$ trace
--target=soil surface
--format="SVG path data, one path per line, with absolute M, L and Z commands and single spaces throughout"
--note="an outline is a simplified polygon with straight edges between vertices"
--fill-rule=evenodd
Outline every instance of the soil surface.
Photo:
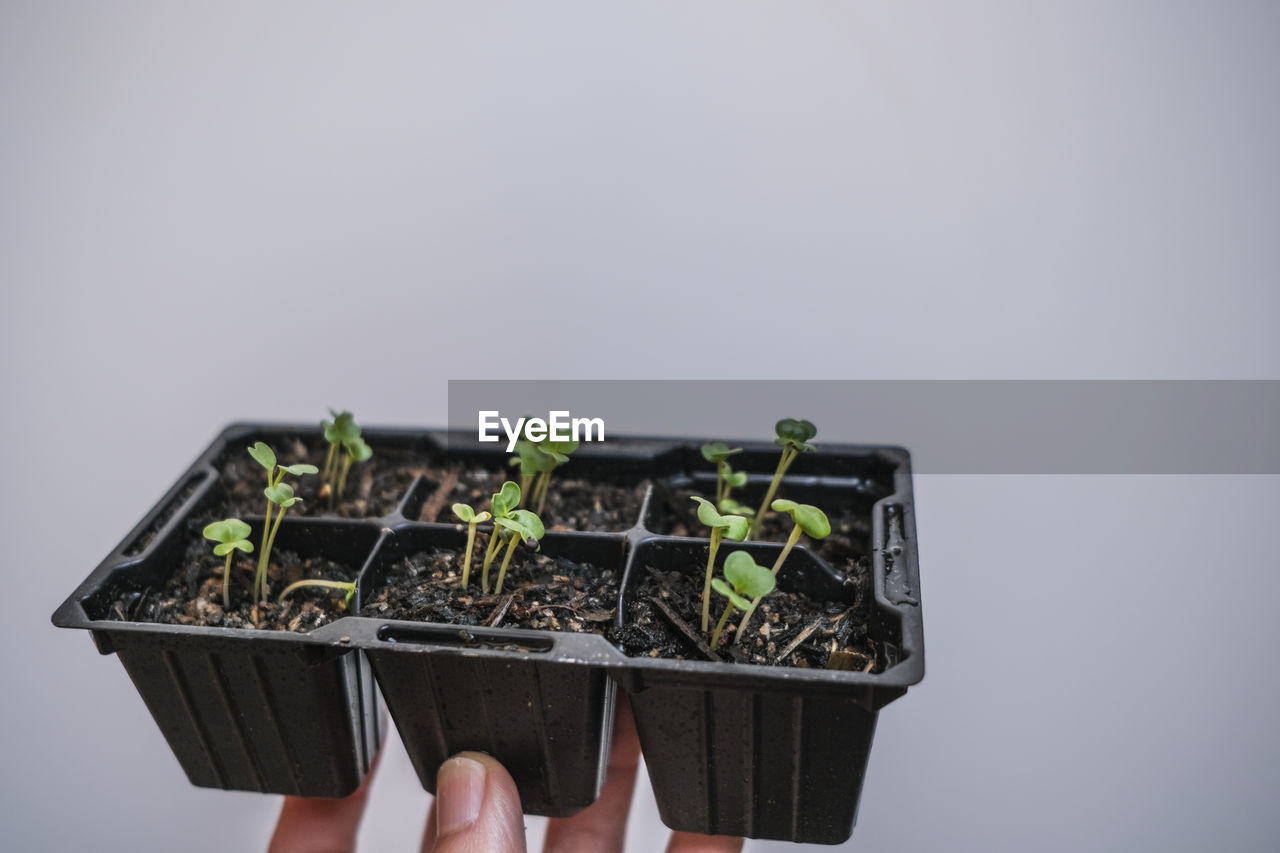
M 621 532 L 635 526 L 639 521 L 647 483 L 630 486 L 553 475 L 548 490 L 546 504 L 540 515 L 548 530 Z M 436 491 L 424 504 L 421 520 L 449 523 L 459 523 L 452 511 L 452 504 L 458 502 L 467 503 L 478 511 L 487 510 L 492 496 L 507 479 L 518 480 L 510 471 L 495 471 L 477 467 L 454 469 L 449 480 L 433 470 L 431 478 Z M 441 499 L 438 493 L 441 483 L 452 484 L 446 499 Z M 529 509 L 527 499 L 520 505 Z
M 268 599 L 255 609 L 250 598 L 257 556 L 237 553 L 232 565 L 231 609 L 225 612 L 222 605 L 222 587 L 225 558 L 213 556 L 208 541 L 200 540 L 189 545 L 180 566 L 161 586 L 118 594 L 108 610 L 107 618 L 113 620 L 216 627 L 251 628 L 308 632 L 346 615 L 343 591 L 320 588 L 306 588 L 295 591 L 282 603 L 275 601 L 280 591 L 297 580 L 313 579 L 352 581 L 357 571 L 324 558 L 304 558 L 278 548 L 272 552 L 268 578 Z
M 870 598 L 870 561 L 847 552 L 837 566 L 856 581 L 853 603 L 816 601 L 804 595 L 777 590 L 761 600 L 740 645 L 734 636 L 743 614 L 740 610 L 731 615 L 715 652 L 708 648 L 710 632 L 700 632 L 703 576 L 700 571 L 664 571 L 647 564 L 629 596 L 624 625 L 612 637 L 628 655 L 817 668 L 881 672 L 873 641 L 869 638 L 867 621 Z M 713 591 L 710 626 L 713 631 L 725 609 L 726 599 Z
M 800 541 L 816 554 L 833 563 L 850 554 L 860 556 L 869 553 L 873 532 L 870 511 L 824 506 L 819 506 L 827 514 L 832 528 L 831 534 L 823 540 L 813 540 L 803 535 Z M 653 532 L 663 535 L 707 538 L 710 530 L 697 519 L 698 504 L 690 498 L 696 495 L 710 500 L 710 495 L 690 488 L 675 488 L 659 483 L 654 489 L 649 516 Z M 753 541 L 785 542 L 792 529 L 792 520 L 788 514 L 770 511 L 762 521 L 760 533 Z M 778 497 L 786 497 L 784 489 L 779 491 Z
M 615 570 L 541 554 L 531 554 L 522 548 L 513 556 L 500 594 L 480 592 L 483 545 L 478 540 L 474 550 L 468 589 L 459 588 L 462 557 L 459 550 L 437 548 L 402 559 L 392 567 L 385 586 L 374 593 L 359 613 L 369 617 L 462 625 L 559 631 L 606 633 L 614 620 L 620 576 Z M 500 560 L 496 558 L 490 570 L 490 585 L 495 584 Z
M 319 475 L 284 476 L 303 502 L 289 509 L 290 515 L 356 518 L 381 518 L 397 510 L 418 477 L 424 479 L 422 504 L 416 520 L 458 523 L 451 506 L 457 502 L 467 503 L 479 512 L 487 509 L 491 498 L 506 480 L 520 480 L 514 469 L 435 464 L 426 453 L 374 445 L 371 460 L 351 467 L 343 499 L 332 503 L 320 496 L 321 484 Z M 648 482 L 625 486 L 561 475 L 553 476 L 541 517 L 549 530 L 621 532 L 637 525 Z M 234 452 L 234 447 L 220 463 L 222 484 L 227 496 L 222 508 L 225 518 L 264 514 L 265 471 L 246 452 Z M 308 462 L 322 468 L 328 447 L 322 440 L 305 441 L 296 438 L 272 444 L 282 465 Z
M 416 477 L 427 474 L 429 460 L 425 454 L 397 448 L 384 448 L 374 445 L 372 459 L 351 466 L 342 500 L 331 501 L 319 495 L 322 485 L 319 474 L 299 477 L 287 474 L 284 479 L 303 500 L 289 509 L 289 515 L 316 516 L 335 516 L 347 518 L 377 518 L 392 514 L 405 497 Z M 221 464 L 222 482 L 227 495 L 226 517 L 264 514 L 266 504 L 263 490 L 266 486 L 266 471 L 247 453 L 248 441 L 242 441 L 246 449 L 238 453 L 231 448 Z M 321 440 L 308 443 L 297 438 L 271 444 L 281 464 L 310 463 L 323 470 L 328 445 Z

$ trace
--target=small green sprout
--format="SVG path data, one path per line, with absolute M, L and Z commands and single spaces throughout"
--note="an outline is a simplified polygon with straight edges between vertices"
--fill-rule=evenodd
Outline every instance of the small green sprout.
M 702 631 L 709 631 L 710 617 L 710 598 L 715 558 L 722 538 L 727 538 L 733 541 L 740 541 L 745 538 L 749 524 L 748 519 L 735 515 L 721 515 L 712 503 L 698 496 L 690 497 L 699 503 L 698 517 L 701 522 L 711 528 L 711 533 L 702 599 Z
M 333 420 L 322 420 L 321 425 L 324 437 L 329 445 L 322 477 L 322 496 L 328 497 L 331 508 L 335 499 L 341 501 L 352 463 L 363 463 L 372 457 L 372 450 L 362 437 L 362 429 L 355 421 L 351 412 L 336 412 L 330 409 Z
M 332 486 L 335 480 L 340 456 L 339 451 L 343 444 L 360 437 L 361 429 L 355 422 L 351 412 L 339 412 L 330 409 L 333 420 L 322 420 L 321 425 L 324 438 L 328 444 L 328 449 L 321 479 L 324 486 Z
M 468 585 L 470 568 L 477 524 L 487 521 L 493 516 L 488 512 L 476 513 L 469 505 L 462 503 L 455 503 L 452 507 L 453 512 L 459 519 L 468 524 L 468 534 L 464 565 L 461 576 L 461 587 L 464 591 Z
M 500 538 L 497 534 L 497 530 L 500 520 L 511 516 L 519 505 L 522 493 L 520 488 L 514 481 L 505 481 L 497 494 L 492 495 L 490 512 L 495 524 L 494 532 L 490 536 L 482 567 L 482 592 L 487 595 L 489 590 L 488 580 L 490 567 L 497 552 Z
M 344 582 L 313 579 L 298 581 L 290 585 L 280 594 L 278 601 L 283 602 L 288 595 L 299 588 L 312 587 L 345 590 L 347 594 L 344 599 L 344 606 L 350 607 L 355 595 L 357 586 L 356 582 Z
M 535 478 L 544 470 L 554 466 L 554 461 L 551 457 L 540 450 L 538 444 L 522 436 L 515 444 L 515 455 L 509 458 L 509 466 L 519 466 L 520 479 L 519 486 L 522 494 L 529 494 Z
M 573 453 L 579 447 L 579 442 L 571 440 L 561 442 L 545 441 L 536 445 L 539 451 L 549 458 L 550 464 L 544 465 L 533 485 L 533 493 L 530 498 L 530 504 L 535 507 L 535 512 L 540 514 L 544 511 L 547 493 L 553 471 L 570 460 L 569 454 Z
M 260 440 L 248 449 L 251 457 L 266 469 L 268 485 L 263 491 L 268 500 L 264 518 L 262 545 L 259 552 L 253 599 L 255 605 L 265 597 L 267 569 L 270 555 L 280 524 L 287 509 L 301 501 L 295 496 L 292 486 L 281 481 L 286 473 L 298 476 L 318 473 L 316 466 L 308 464 L 299 464 L 284 466 L 277 464 L 277 457 L 272 448 Z M 273 507 L 278 507 L 278 513 L 272 525 Z
M 714 578 L 713 589 L 728 599 L 725 609 L 711 637 L 710 644 L 712 651 L 718 646 L 724 628 L 730 615 L 736 610 L 748 611 L 764 596 L 773 591 L 776 585 L 776 577 L 771 571 L 756 563 L 749 554 L 743 551 L 735 551 L 726 558 L 724 569 L 725 580 Z
M 553 441 L 549 439 L 536 441 L 530 437 L 526 425 L 514 447 L 515 454 L 509 458 L 508 465 L 520 468 L 520 490 L 536 513 L 544 512 L 548 489 L 553 471 L 558 467 L 568 462 L 571 454 L 579 447 L 579 441 Z M 524 418 L 526 422 L 534 419 Z
M 787 470 L 800 453 L 812 450 L 813 446 L 807 443 L 818 434 L 816 426 L 810 421 L 785 418 L 775 424 L 776 437 L 775 442 L 782 450 L 781 458 L 764 499 L 751 524 L 750 538 L 756 538 L 762 521 L 774 498 L 781 481 Z
M 506 541 L 507 549 L 500 567 L 495 588 L 495 595 L 501 593 L 506 572 L 512 556 L 517 546 L 521 541 L 533 551 L 537 551 L 540 546 L 540 540 L 545 534 L 544 524 L 535 513 L 524 509 L 516 509 L 503 518 L 495 518 L 495 530 L 492 538 Z
M 351 442 L 344 444 L 345 456 L 342 463 L 342 468 L 338 480 L 337 499 L 341 500 L 344 493 L 350 469 L 353 463 L 360 463 L 367 462 L 373 455 L 372 450 L 362 438 L 358 438 Z
M 754 509 L 739 503 L 733 499 L 727 497 L 718 502 L 718 510 L 723 514 L 734 514 L 743 516 L 749 519 L 753 518 L 755 514 Z
M 203 529 L 203 536 L 218 543 L 214 548 L 214 555 L 226 557 L 223 580 L 223 602 L 224 610 L 230 608 L 230 578 L 232 561 L 235 552 L 252 553 L 254 546 L 248 539 L 251 529 L 248 524 L 237 518 L 231 518 L 209 524 Z
M 744 485 L 747 478 L 745 472 L 734 472 L 728 461 L 729 457 L 742 452 L 743 448 L 730 448 L 723 442 L 718 441 L 701 446 L 701 454 L 707 461 L 716 465 L 717 475 L 717 485 L 715 499 L 716 504 L 724 511 L 723 502 L 728 499 L 731 488 Z
M 825 513 L 815 506 L 784 499 L 779 499 L 772 502 L 771 507 L 775 512 L 785 512 L 791 515 L 794 525 L 786 543 L 770 571 L 776 577 L 785 560 L 803 532 L 813 539 L 823 539 L 831 533 L 830 523 Z M 751 602 L 738 628 L 734 642 L 741 642 L 747 626 L 759 603 L 759 596 Z

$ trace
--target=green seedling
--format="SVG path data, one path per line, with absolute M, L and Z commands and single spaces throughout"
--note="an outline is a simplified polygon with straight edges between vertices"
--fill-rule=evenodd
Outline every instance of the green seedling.
M 721 515 L 712 503 L 698 496 L 690 496 L 700 504 L 697 513 L 701 523 L 711 528 L 710 540 L 702 600 L 702 631 L 709 631 L 710 617 L 710 599 L 715 558 L 722 538 L 727 538 L 733 541 L 740 541 L 745 538 L 750 523 L 745 517 L 734 515 Z
M 510 517 L 516 510 L 520 503 L 522 492 L 518 484 L 512 481 L 505 481 L 497 494 L 492 495 L 490 512 L 495 524 L 494 532 L 490 536 L 482 567 L 482 592 L 487 595 L 489 591 L 489 570 L 500 543 L 500 538 L 497 533 L 501 520 Z
M 341 448 L 345 443 L 361 437 L 361 428 L 355 423 L 353 414 L 349 412 L 337 412 L 330 409 L 333 420 L 322 420 L 321 425 L 324 438 L 328 444 L 328 449 L 322 475 L 322 484 L 332 491 L 338 468 Z
M 278 601 L 283 602 L 286 597 L 294 591 L 301 588 L 312 587 L 345 590 L 347 594 L 344 599 L 344 606 L 349 608 L 355 595 L 357 584 L 353 582 L 342 582 L 315 579 L 298 581 L 290 585 L 280 594 Z
M 725 579 L 716 578 L 713 582 L 713 589 L 728 599 L 725 609 L 710 639 L 711 650 L 715 650 L 718 645 L 724 628 L 731 614 L 736 610 L 748 611 L 754 607 L 752 601 L 758 602 L 762 597 L 773 591 L 776 585 L 776 578 L 774 573 L 754 561 L 748 553 L 736 550 L 726 558 L 724 570 Z
M 508 465 L 519 468 L 521 494 L 526 497 L 529 504 L 538 515 L 544 511 L 548 489 L 553 471 L 570 460 L 570 455 L 579 447 L 579 441 L 557 441 L 547 440 L 535 441 L 529 436 L 526 426 L 514 447 L 515 454 L 509 460 Z
M 324 437 L 329 445 L 322 477 L 322 496 L 328 497 L 331 508 L 335 499 L 340 501 L 344 493 L 350 469 L 353 463 L 363 463 L 372 457 L 372 450 L 362 438 L 362 429 L 355 421 L 351 412 L 336 412 L 330 409 L 333 420 L 321 421 Z
M 248 539 L 251 529 L 248 524 L 237 518 L 230 518 L 207 525 L 203 531 L 203 536 L 218 543 L 214 548 L 214 555 L 226 557 L 223 581 L 223 602 L 224 610 L 230 608 L 230 598 L 229 593 L 232 562 L 235 552 L 252 553 L 254 546 Z
M 539 515 L 544 511 L 547 493 L 553 471 L 570 460 L 570 454 L 578 448 L 580 442 L 571 440 L 561 442 L 545 441 L 535 445 L 541 453 L 545 454 L 550 460 L 550 464 L 543 467 L 533 485 L 533 491 L 529 503 Z
M 742 452 L 743 448 L 730 448 L 723 442 L 718 441 L 701 446 L 701 453 L 706 460 L 716 465 L 717 475 L 717 484 L 715 498 L 716 504 L 720 506 L 728 499 L 731 488 L 743 486 L 746 481 L 746 473 L 733 471 L 728 461 L 729 457 Z M 725 511 L 722 505 L 721 510 Z
M 793 522 L 793 528 L 783 548 L 771 569 L 773 576 L 777 576 L 785 560 L 798 541 L 802 533 L 806 534 L 812 539 L 823 539 L 831 533 L 830 523 L 825 513 L 815 506 L 784 499 L 779 499 L 772 502 L 771 507 L 774 512 L 785 512 L 791 515 Z M 759 603 L 759 596 L 751 603 L 739 625 L 734 642 L 741 642 L 747 626 Z
M 468 534 L 464 564 L 461 576 L 461 588 L 465 591 L 469 582 L 469 574 L 477 524 L 487 521 L 493 516 L 488 512 L 476 513 L 469 505 L 462 503 L 455 503 L 452 507 L 453 512 L 459 519 L 468 524 Z
M 360 463 L 367 462 L 373 455 L 372 449 L 362 438 L 358 438 L 352 442 L 344 444 L 344 457 L 338 479 L 337 494 L 337 500 L 341 500 L 344 494 L 350 469 L 353 463 Z
M 734 514 L 743 516 L 749 519 L 753 518 L 755 514 L 755 510 L 742 504 L 731 498 L 727 497 L 718 502 L 718 510 L 723 514 Z
M 781 481 L 787 470 L 800 453 L 812 450 L 813 446 L 806 443 L 817 435 L 817 427 L 810 421 L 785 418 L 775 424 L 776 437 L 775 443 L 783 450 L 779 463 L 763 501 L 751 524 L 750 538 L 756 538 L 762 521 L 774 498 Z
M 507 569 L 517 545 L 522 541 L 534 552 L 540 548 L 540 540 L 545 534 L 544 524 L 535 513 L 524 509 L 516 509 L 503 518 L 495 518 L 495 530 L 492 538 L 505 541 L 507 549 L 500 567 L 495 588 L 495 595 L 501 593 Z
M 535 480 L 543 471 L 553 468 L 555 463 L 553 458 L 541 450 L 538 444 L 522 436 L 515 444 L 515 454 L 509 460 L 509 465 L 519 468 L 520 478 L 519 486 L 522 494 L 529 494 Z
M 281 522 L 287 509 L 301 501 L 294 493 L 292 486 L 281 481 L 286 473 L 298 476 L 319 473 L 315 465 L 299 464 L 284 466 L 277 464 L 277 457 L 272 448 L 260 440 L 248 449 L 250 456 L 266 469 L 268 485 L 263 491 L 268 501 L 264 518 L 262 545 L 259 552 L 253 599 L 255 605 L 265 597 L 267 570 L 270 554 Z M 273 508 L 278 508 L 273 525 L 272 520 Z

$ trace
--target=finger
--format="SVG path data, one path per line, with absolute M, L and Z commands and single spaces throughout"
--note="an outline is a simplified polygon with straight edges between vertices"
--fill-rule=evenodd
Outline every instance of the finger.
M 616 716 L 609 764 L 600 796 L 595 803 L 573 817 L 551 820 L 548 824 L 544 845 L 544 853 L 609 853 L 622 851 L 626 833 L 626 826 L 640 755 L 640 746 L 628 703 L 620 700 L 616 705 Z
M 423 853 L 518 853 L 526 850 L 523 816 L 518 791 L 509 773 L 492 757 L 476 752 L 464 752 L 443 763 L 437 775 L 437 792 L 422 844 Z
M 367 774 L 357 790 L 346 798 L 306 798 L 286 796 L 267 853 L 350 853 L 356 849 L 356 838 L 376 768 L 381 754 L 380 750 L 374 757 Z
M 743 848 L 743 839 L 735 837 L 704 835 L 674 831 L 666 849 L 666 853 L 738 853 Z

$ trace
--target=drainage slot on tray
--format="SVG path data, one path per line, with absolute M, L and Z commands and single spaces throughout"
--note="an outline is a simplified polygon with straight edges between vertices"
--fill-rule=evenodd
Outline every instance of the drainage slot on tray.
M 384 625 L 377 631 L 377 639 L 387 643 L 402 643 L 525 651 L 539 653 L 550 652 L 554 647 L 554 639 L 539 637 L 519 638 L 472 630 L 470 626 L 447 627 L 443 626 L 425 626 L 419 627 Z

